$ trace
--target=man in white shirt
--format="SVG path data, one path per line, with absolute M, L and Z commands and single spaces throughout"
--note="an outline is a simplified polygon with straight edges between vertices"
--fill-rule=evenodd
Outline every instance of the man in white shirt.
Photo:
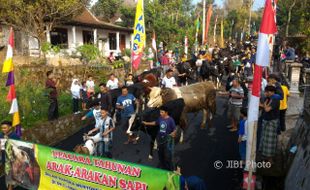
M 176 86 L 177 86 L 177 84 L 175 78 L 173 76 L 173 71 L 174 70 L 171 69 L 167 70 L 165 77 L 162 80 L 162 86 L 168 88 L 172 88 Z
M 117 78 L 116 78 L 114 74 L 112 74 L 111 73 L 110 78 L 107 83 L 106 85 L 109 89 L 110 90 L 117 89 L 119 86 L 119 82 Z

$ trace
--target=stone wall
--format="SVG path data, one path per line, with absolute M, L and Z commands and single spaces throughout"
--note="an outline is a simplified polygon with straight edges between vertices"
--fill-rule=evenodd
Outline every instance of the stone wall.
M 92 75 L 94 79 L 96 84 L 98 84 L 102 82 L 106 82 L 108 80 L 109 74 L 114 73 L 121 78 L 126 75 L 124 69 L 116 69 L 112 70 L 110 67 L 99 65 L 88 66 L 82 65 L 58 67 L 47 66 L 43 65 L 35 66 L 29 66 L 23 65 L 25 66 L 20 66 L 15 68 L 16 81 L 17 85 L 24 82 L 28 81 L 32 81 L 36 83 L 44 85 L 46 80 L 46 71 L 53 70 L 56 76 L 60 77 L 60 85 L 59 90 L 67 90 L 70 88 L 71 84 L 73 78 L 76 77 L 80 79 L 80 81 L 87 80 L 88 75 Z
M 35 126 L 29 129 L 24 129 L 22 139 L 26 141 L 40 144 L 52 146 L 64 140 L 70 136 L 74 134 L 84 127 L 93 124 L 93 120 L 81 121 L 81 117 L 83 116 L 82 112 L 81 114 L 74 115 L 70 115 L 62 117 L 57 120 L 53 121 L 48 121 L 41 123 L 39 123 Z

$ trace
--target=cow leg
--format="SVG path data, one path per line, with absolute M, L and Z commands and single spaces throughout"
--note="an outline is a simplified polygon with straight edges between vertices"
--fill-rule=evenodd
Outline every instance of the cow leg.
M 207 112 L 206 109 L 203 109 L 203 117 L 202 122 L 200 127 L 201 129 L 205 129 L 206 125 L 207 116 Z
M 183 143 L 184 137 L 184 130 L 187 126 L 187 119 L 186 112 L 183 111 L 183 112 L 180 119 L 180 129 L 181 131 L 180 136 L 179 143 Z
M 148 159 L 151 159 L 149 160 L 153 159 L 153 150 L 157 149 L 156 136 L 157 135 L 153 135 L 149 134 L 151 138 L 149 153 Z

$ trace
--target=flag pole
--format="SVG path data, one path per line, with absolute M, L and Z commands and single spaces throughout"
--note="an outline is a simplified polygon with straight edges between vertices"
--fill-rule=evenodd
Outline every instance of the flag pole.
M 247 185 L 247 190 L 251 190 L 251 186 L 252 178 L 254 170 L 254 167 L 253 167 L 255 159 L 256 159 L 256 150 L 257 134 L 257 128 L 258 122 L 256 121 L 255 120 L 254 124 L 252 136 L 251 150 L 250 157 L 250 163 L 248 179 L 247 183 L 248 187 Z
M 206 33 L 205 29 L 206 21 L 206 0 L 203 0 L 203 19 L 202 24 L 203 22 L 202 29 L 203 27 L 202 38 L 202 45 L 206 44 L 205 43 L 205 37 Z

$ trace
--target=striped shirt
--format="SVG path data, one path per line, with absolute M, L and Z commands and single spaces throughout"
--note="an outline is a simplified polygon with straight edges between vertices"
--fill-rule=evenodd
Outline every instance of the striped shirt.
M 229 102 L 231 102 L 229 103 L 237 107 L 242 107 L 243 98 L 242 100 L 242 98 L 235 98 L 231 96 Z M 230 95 L 234 94 L 238 94 L 239 95 L 244 96 L 244 92 L 242 88 L 240 86 L 236 88 L 234 87 L 233 87 L 229 90 L 230 94 Z

